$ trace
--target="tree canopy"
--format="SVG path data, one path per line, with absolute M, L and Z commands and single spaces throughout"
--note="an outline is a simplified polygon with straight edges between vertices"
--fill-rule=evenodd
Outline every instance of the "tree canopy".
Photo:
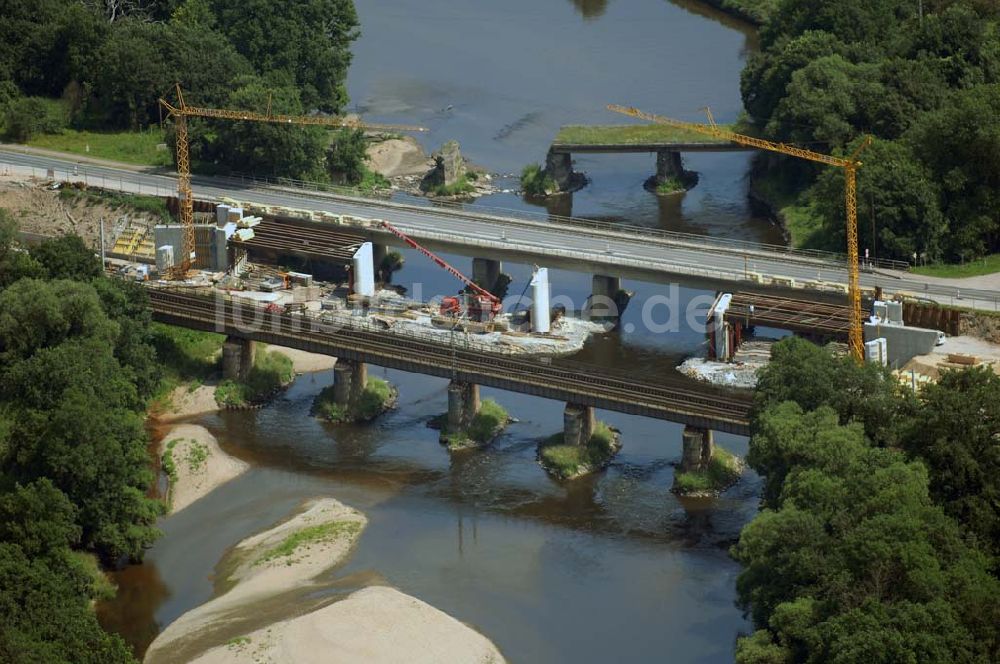
M 937 385 L 925 388 L 916 401 L 897 391 L 894 380 L 880 371 L 863 368 L 802 340 L 786 339 L 775 345 L 771 364 L 761 371 L 761 388 L 753 413 L 748 464 L 765 477 L 761 513 L 744 529 L 732 553 L 744 568 L 737 581 L 738 600 L 751 616 L 757 631 L 737 643 L 737 661 L 743 664 L 802 662 L 992 662 L 1000 653 L 1000 582 L 997 577 L 1000 429 L 1000 377 L 982 369 L 946 373 Z M 862 405 L 863 396 L 870 394 L 873 404 Z
M 174 83 L 181 83 L 190 105 L 263 109 L 273 96 L 276 111 L 339 113 L 347 103 L 345 81 L 351 58 L 350 46 L 360 33 L 353 0 L 299 0 L 289 3 L 253 0 L 159 0 L 136 3 L 108 3 L 85 0 L 13 0 L 5 4 L 0 30 L 0 120 L 7 138 L 24 142 L 36 133 L 57 132 L 67 125 L 104 130 L 145 128 L 162 121 L 158 98 L 171 95 Z M 314 148 L 321 131 L 272 127 L 219 129 L 228 135 L 213 142 L 214 126 L 202 132 L 203 146 L 204 158 L 195 164 L 214 170 L 249 171 L 262 161 L 270 170 L 294 177 L 323 174 L 324 147 Z M 248 163 L 245 154 L 232 155 L 233 140 L 239 136 L 263 139 Z M 305 133 L 305 137 L 291 137 L 292 132 Z
M 900 0 L 786 0 L 776 5 L 762 31 L 762 49 L 750 57 L 743 73 L 741 89 L 747 111 L 764 136 L 835 153 L 849 153 L 863 133 L 877 137 L 876 146 L 863 155 L 859 179 L 859 224 L 863 241 L 881 256 L 911 260 L 914 253 L 929 260 L 967 260 L 1000 249 L 1000 202 L 997 198 L 997 127 L 1000 120 L 1000 33 L 995 4 L 962 0 L 916 3 Z M 820 169 L 797 160 L 781 160 L 784 179 L 802 189 L 802 205 L 816 204 L 823 230 L 812 237 L 814 245 L 836 249 L 843 248 L 843 188 L 837 206 L 833 194 L 841 173 L 824 172 L 816 186 L 810 187 Z M 870 230 L 873 221 L 876 227 L 874 242 Z

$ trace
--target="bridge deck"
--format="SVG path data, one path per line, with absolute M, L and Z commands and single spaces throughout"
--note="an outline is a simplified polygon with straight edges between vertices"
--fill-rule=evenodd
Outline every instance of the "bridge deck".
M 745 151 L 753 149 L 732 142 L 712 138 L 706 135 L 662 125 L 571 125 L 562 127 L 553 142 L 551 148 L 554 152 L 577 153 L 598 152 L 614 153 L 623 152 L 653 152 L 663 150 L 670 150 L 682 152 L 699 151 Z M 724 128 L 731 129 L 726 124 Z
M 726 319 L 738 321 L 746 325 L 757 325 L 793 331 L 810 335 L 819 335 L 844 340 L 848 340 L 850 324 L 850 308 L 846 305 L 746 292 L 734 293 L 729 309 L 726 314 Z M 754 314 L 749 313 L 752 304 Z
M 400 370 L 444 377 L 574 403 L 661 419 L 743 435 L 748 435 L 749 396 L 693 384 L 679 376 L 658 376 L 656 381 L 595 366 L 536 358 L 512 358 L 485 354 L 480 351 L 371 330 L 340 328 L 303 315 L 270 313 L 258 306 L 215 295 L 203 295 L 196 292 L 151 288 L 149 292 L 154 318 L 161 322 L 207 331 L 221 332 L 245 338 Z
M 363 235 L 327 224 L 297 219 L 278 219 L 271 217 L 264 217 L 261 223 L 254 227 L 254 238 L 245 242 L 232 241 L 237 245 L 253 250 L 271 251 L 283 255 L 295 255 L 322 260 L 338 259 L 342 261 L 349 260 L 360 245 L 367 240 Z

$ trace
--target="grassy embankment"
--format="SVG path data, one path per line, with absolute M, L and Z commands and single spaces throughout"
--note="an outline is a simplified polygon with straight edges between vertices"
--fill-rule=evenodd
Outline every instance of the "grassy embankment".
M 193 392 L 205 381 L 217 374 L 221 367 L 221 348 L 225 339 L 224 335 L 197 331 L 156 323 L 152 323 L 153 344 L 163 371 L 160 387 L 153 399 L 153 411 L 170 409 L 170 395 L 179 385 L 188 384 L 188 390 Z
M 707 493 L 721 491 L 734 483 L 739 477 L 742 471 L 739 459 L 727 450 L 716 446 L 713 451 L 713 455 L 707 468 L 702 470 L 686 471 L 675 470 L 675 475 L 672 490 L 679 494 Z
M 473 418 L 467 429 L 456 431 L 447 431 L 447 415 L 441 418 L 442 424 L 440 441 L 452 450 L 463 449 L 474 446 L 487 444 L 503 431 L 510 420 L 508 412 L 493 399 L 485 399 L 480 405 L 479 410 Z
M 158 148 L 165 142 L 164 132 L 160 128 L 152 127 L 146 130 L 119 132 L 97 132 L 66 129 L 54 134 L 39 134 L 26 142 L 30 146 L 108 160 L 143 166 L 164 167 L 173 166 L 170 150 Z
M 560 478 L 567 479 L 599 469 L 608 463 L 617 451 L 618 447 L 615 433 L 605 422 L 597 422 L 595 428 L 586 446 L 580 446 L 563 444 L 563 433 L 555 434 L 543 443 L 540 453 L 540 462 L 547 472 Z
M 315 398 L 312 409 L 313 414 L 328 420 L 333 423 L 361 422 L 370 421 L 385 411 L 392 403 L 396 397 L 396 390 L 386 381 L 379 378 L 370 377 L 358 400 L 356 407 L 352 408 L 338 404 L 334 400 L 334 393 L 335 389 L 333 385 L 324 388 Z
M 254 354 L 254 365 L 251 369 L 245 382 L 228 379 L 222 381 L 215 389 L 215 401 L 221 408 L 237 408 L 261 402 L 292 381 L 294 377 L 294 369 L 292 361 L 289 357 L 277 351 L 267 351 L 261 343 Z
M 983 258 L 961 264 L 941 264 L 921 266 L 915 266 L 911 268 L 911 272 L 922 275 L 946 278 L 967 278 L 1000 272 L 1000 252 Z

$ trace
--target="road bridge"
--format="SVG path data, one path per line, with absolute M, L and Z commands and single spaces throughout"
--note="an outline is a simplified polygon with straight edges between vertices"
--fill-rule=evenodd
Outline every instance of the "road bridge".
M 342 373 L 334 379 L 343 381 L 345 396 L 363 380 L 365 363 L 451 379 L 458 400 L 478 402 L 478 388 L 472 396 L 466 386 L 487 386 L 567 402 L 567 413 L 582 411 L 579 416 L 590 421 L 594 407 L 677 422 L 697 431 L 721 431 L 748 436 L 751 396 L 696 383 L 681 376 L 645 376 L 562 360 L 502 356 L 419 338 L 381 331 L 334 327 L 306 314 L 270 312 L 264 307 L 216 293 L 184 289 L 150 287 L 149 294 L 154 320 L 168 324 L 226 334 L 230 350 L 223 353 L 235 359 L 225 373 L 236 377 L 249 366 L 247 344 L 258 341 L 337 357 Z
M 487 256 L 618 277 L 641 279 L 656 283 L 695 280 L 714 290 L 730 290 L 733 284 L 817 289 L 821 287 L 843 291 L 847 278 L 844 257 L 831 253 L 796 250 L 781 246 L 702 236 L 582 219 L 561 218 L 478 206 L 428 206 L 427 201 L 394 202 L 367 199 L 309 189 L 301 182 L 297 190 L 262 179 L 246 179 L 194 177 L 193 186 L 198 197 L 217 200 L 227 197 L 270 205 L 324 210 L 339 214 L 388 220 L 429 248 L 476 257 Z M 0 169 L 68 181 L 81 181 L 94 186 L 147 195 L 170 196 L 177 190 L 175 175 L 93 164 L 75 165 L 71 158 L 18 153 L 21 147 L 2 146 Z M 936 302 L 975 309 L 1000 310 L 1000 291 L 967 288 L 939 279 L 917 275 L 894 269 L 876 269 L 861 274 L 862 288 L 882 287 L 886 295 L 901 292 Z M 392 235 L 371 229 L 372 238 L 393 244 Z

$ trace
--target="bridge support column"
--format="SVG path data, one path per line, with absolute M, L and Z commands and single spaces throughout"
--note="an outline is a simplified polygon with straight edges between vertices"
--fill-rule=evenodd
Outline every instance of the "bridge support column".
M 714 450 L 714 438 L 712 430 L 689 426 L 685 426 L 682 435 L 683 446 L 681 466 L 681 470 L 687 472 L 706 469 L 712 457 Z
M 670 179 L 682 179 L 684 174 L 681 156 L 680 152 L 663 150 L 657 152 L 656 169 L 656 184 L 658 185 Z
M 448 402 L 447 425 L 449 431 L 455 432 L 463 430 L 469 426 L 480 408 L 480 390 L 478 384 L 452 380 L 448 387 Z
M 626 309 L 632 294 L 622 289 L 622 281 L 620 277 L 600 275 L 594 275 L 592 279 L 592 293 L 585 306 L 584 313 L 585 317 L 598 320 L 610 320 L 616 324 Z
M 483 258 L 473 258 L 472 271 L 472 279 L 481 286 L 489 291 L 493 292 L 502 271 L 502 264 L 500 260 Z
M 564 444 L 569 445 L 584 446 L 588 444 L 595 428 L 596 421 L 593 407 L 570 403 L 567 403 L 564 412 Z
M 546 157 L 545 172 L 553 179 L 559 191 L 570 191 L 573 187 L 572 154 L 564 152 L 555 152 L 550 149 Z
M 254 341 L 234 336 L 227 336 L 222 348 L 223 370 L 223 379 L 245 381 L 248 377 L 254 362 Z
M 386 245 L 382 244 L 372 243 L 372 259 L 373 267 L 377 275 L 381 267 L 383 261 L 387 255 L 388 249 Z
M 363 362 L 355 362 L 338 358 L 334 368 L 334 400 L 339 406 L 352 407 L 357 404 L 361 394 L 367 384 L 367 365 Z

